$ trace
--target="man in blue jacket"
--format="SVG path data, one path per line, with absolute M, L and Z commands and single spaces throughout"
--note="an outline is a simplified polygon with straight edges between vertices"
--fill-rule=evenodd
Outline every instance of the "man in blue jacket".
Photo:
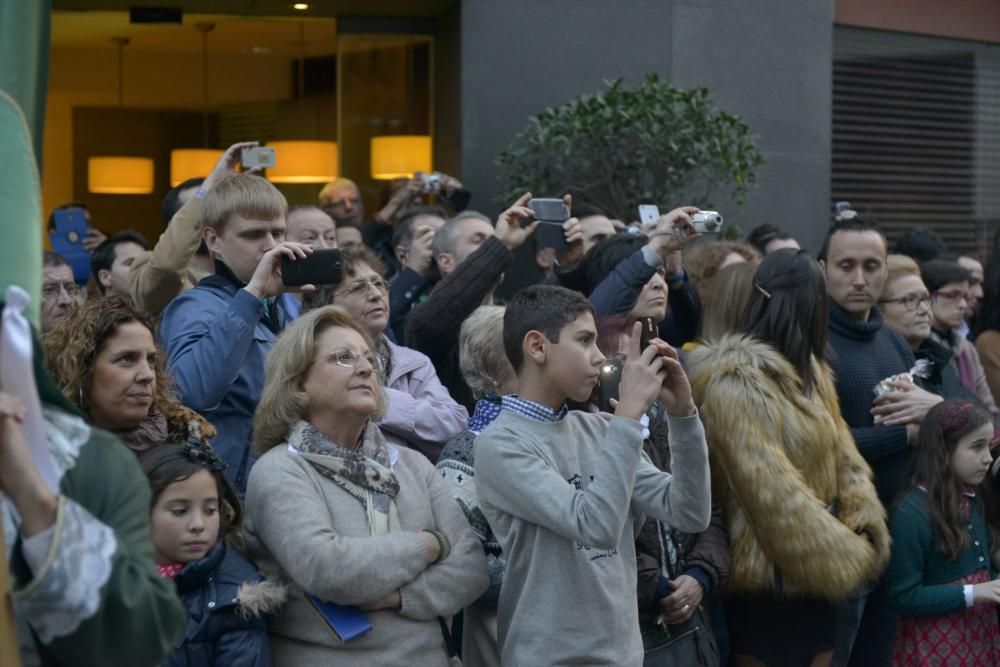
M 312 251 L 301 243 L 283 242 L 287 204 L 282 194 L 264 178 L 238 173 L 216 184 L 210 191 L 197 194 L 203 198 L 204 240 L 215 261 L 215 275 L 204 278 L 197 286 L 174 299 L 162 313 L 159 331 L 182 401 L 211 421 L 218 432 L 213 444 L 220 457 L 229 464 L 226 474 L 242 496 L 254 457 L 250 453 L 253 415 L 263 388 L 265 357 L 287 320 L 277 297 L 288 290 L 282 282 L 280 271 L 282 257 L 303 258 Z

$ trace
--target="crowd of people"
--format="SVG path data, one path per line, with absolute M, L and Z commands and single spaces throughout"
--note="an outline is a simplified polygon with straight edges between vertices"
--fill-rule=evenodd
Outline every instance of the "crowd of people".
M 527 192 L 494 220 L 468 208 L 472 195 L 451 175 L 391 181 L 377 213 L 367 217 L 358 185 L 341 177 L 322 188 L 317 205 L 292 206 L 264 177 L 238 171 L 240 151 L 253 142 L 233 145 L 207 177 L 178 184 L 162 203 L 163 232 L 152 245 L 134 231 L 93 235 L 90 284 L 82 288 L 64 257 L 44 253 L 40 340 L 32 372 L 38 401 L 0 392 L 0 495 L 22 663 L 26 665 L 451 665 L 811 666 L 1000 665 L 1000 514 L 992 454 L 1000 426 L 1000 251 L 988 260 L 953 256 L 933 232 L 919 228 L 890 243 L 875 221 L 848 209 L 832 219 L 815 259 L 788 232 L 764 223 L 739 242 L 696 234 L 693 207 L 683 206 L 645 224 L 614 220 L 576 193 L 568 194 L 560 248 L 541 244 Z M 281 268 L 332 247 L 340 250 L 340 279 L 333 284 L 285 285 Z M 545 278 L 503 302 L 494 296 L 520 247 L 531 253 Z M 47 460 L 28 444 L 33 431 L 46 434 Z

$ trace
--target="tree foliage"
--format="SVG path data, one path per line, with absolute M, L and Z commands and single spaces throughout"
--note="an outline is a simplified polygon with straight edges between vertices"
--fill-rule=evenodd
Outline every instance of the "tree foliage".
M 505 186 L 499 200 L 507 205 L 527 190 L 538 196 L 558 196 L 568 191 L 622 220 L 635 220 L 638 203 L 653 203 L 668 207 L 691 203 L 707 209 L 716 200 L 730 196 L 741 206 L 756 180 L 756 169 L 764 161 L 742 119 L 713 107 L 707 89 L 679 90 L 652 74 L 636 89 L 628 89 L 621 80 L 610 82 L 605 92 L 583 96 L 530 118 L 528 126 L 498 157 Z

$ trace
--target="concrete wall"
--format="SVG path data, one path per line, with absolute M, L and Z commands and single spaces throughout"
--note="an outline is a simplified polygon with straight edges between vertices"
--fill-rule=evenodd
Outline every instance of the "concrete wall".
M 745 231 L 766 220 L 788 229 L 809 246 L 816 246 L 829 221 L 831 84 L 833 0 L 604 0 L 504 0 L 463 0 L 461 7 L 461 106 L 462 178 L 475 194 L 474 206 L 491 214 L 499 210 L 492 200 L 498 190 L 496 156 L 526 124 L 527 117 L 578 95 L 601 90 L 604 81 L 621 77 L 633 84 L 652 71 L 682 87 L 707 86 L 719 107 L 744 117 L 757 137 L 768 163 L 760 170 L 760 184 L 741 211 L 721 202 L 717 208 Z

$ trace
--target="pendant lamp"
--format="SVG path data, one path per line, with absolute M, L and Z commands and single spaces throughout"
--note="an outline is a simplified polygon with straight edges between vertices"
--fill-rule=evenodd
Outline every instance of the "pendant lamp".
M 275 149 L 275 166 L 266 170 L 267 179 L 275 183 L 326 183 L 336 178 L 339 174 L 339 159 L 337 142 L 307 139 L 305 140 L 281 140 L 268 142 L 266 145 Z M 304 70 L 306 45 L 304 22 L 299 21 L 299 37 L 297 44 L 299 48 L 297 96 L 300 114 L 305 114 Z M 315 126 L 312 136 L 318 135 Z
M 88 192 L 100 194 L 151 194 L 154 189 L 154 166 L 152 158 L 128 156 L 96 156 L 88 158 Z M 116 37 L 111 39 L 118 49 L 118 108 L 124 108 L 123 87 L 123 50 L 130 40 L 124 37 Z
M 170 186 L 174 187 L 191 178 L 202 177 L 207 177 L 211 172 L 224 152 L 217 149 L 173 149 L 170 155 Z
M 275 149 L 275 166 L 266 170 L 268 180 L 277 183 L 327 183 L 338 176 L 338 155 L 336 142 L 312 140 L 306 141 L 280 141 L 268 142 L 266 145 Z
M 88 158 L 88 189 L 90 193 L 107 194 L 151 194 L 154 189 L 154 166 L 152 158 L 117 156 L 95 156 Z
M 371 139 L 371 175 L 374 180 L 389 180 L 402 177 L 411 178 L 414 172 L 430 173 L 432 169 L 431 137 L 423 135 L 376 136 Z
M 203 178 L 209 175 L 222 155 L 223 150 L 203 148 L 184 148 L 172 150 L 170 156 L 170 186 L 174 187 L 191 178 Z M 208 35 L 215 27 L 214 23 L 199 22 L 194 26 L 201 34 L 202 96 L 203 129 L 202 146 L 208 145 L 208 74 L 207 41 Z

